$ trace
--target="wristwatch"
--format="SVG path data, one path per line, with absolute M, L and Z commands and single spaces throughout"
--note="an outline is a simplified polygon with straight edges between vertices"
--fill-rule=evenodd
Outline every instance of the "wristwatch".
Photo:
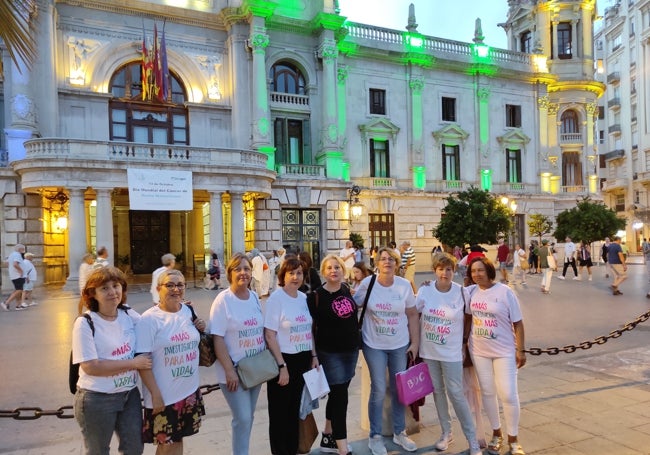
M 286 363 L 281 363 L 283 364 L 279 364 L 278 367 L 280 369 L 284 368 L 286 367 Z

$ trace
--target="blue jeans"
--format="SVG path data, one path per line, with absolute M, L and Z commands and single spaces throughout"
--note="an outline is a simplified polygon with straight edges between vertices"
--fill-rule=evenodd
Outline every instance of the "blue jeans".
M 398 434 L 405 430 L 405 407 L 398 400 L 395 378 L 395 374 L 405 370 L 407 365 L 406 353 L 408 345 L 392 350 L 382 350 L 371 348 L 364 343 L 362 349 L 369 371 L 371 383 L 371 387 L 368 410 L 370 425 L 370 437 L 382 434 L 382 419 L 383 403 L 386 392 L 386 368 L 388 367 L 390 382 L 391 400 L 392 404 L 391 411 L 394 434 Z
M 136 387 L 127 392 L 109 394 L 80 389 L 76 393 L 74 399 L 74 410 L 75 418 L 81 428 L 87 455 L 110 455 L 110 443 L 113 433 L 116 432 L 119 440 L 119 453 L 127 455 L 139 455 L 143 453 L 142 427 L 143 423 L 140 392 Z
M 232 431 L 232 455 L 249 455 L 249 446 L 256 405 L 262 385 L 261 384 L 245 391 L 240 384 L 235 392 L 229 391 L 226 384 L 220 384 L 221 389 L 230 408 L 233 416 L 231 423 Z
M 454 362 L 450 362 L 425 359 L 424 360 L 428 367 L 434 387 L 434 401 L 443 434 L 451 434 L 452 430 L 452 419 L 449 411 L 448 400 L 448 396 L 451 401 L 463 431 L 470 444 L 476 442 L 476 430 L 473 418 L 466 398 L 463 389 L 463 370 L 462 361 Z

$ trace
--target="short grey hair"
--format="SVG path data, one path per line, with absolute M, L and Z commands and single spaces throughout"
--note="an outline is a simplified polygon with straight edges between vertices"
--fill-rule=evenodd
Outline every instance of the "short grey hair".
M 170 253 L 167 253 L 161 257 L 161 261 L 163 265 L 164 266 L 168 266 L 172 264 L 173 263 L 175 263 L 176 259 L 175 255 Z

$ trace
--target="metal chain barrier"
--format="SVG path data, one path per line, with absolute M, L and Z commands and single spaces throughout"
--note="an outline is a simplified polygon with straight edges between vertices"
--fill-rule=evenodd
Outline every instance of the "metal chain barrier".
M 524 352 L 534 355 L 548 354 L 549 355 L 556 355 L 562 352 L 567 354 L 576 352 L 579 349 L 585 350 L 589 349 L 595 345 L 601 345 L 606 343 L 609 339 L 618 338 L 624 334 L 625 332 L 633 330 L 637 325 L 650 319 L 650 311 L 648 311 L 632 321 L 627 323 L 620 329 L 615 330 L 604 336 L 600 336 L 591 341 L 584 341 L 576 345 L 568 345 L 561 348 L 557 347 L 542 348 L 536 347 L 525 349 Z
M 74 418 L 74 413 L 65 414 L 67 410 L 73 411 L 73 406 L 69 405 L 67 406 L 63 406 L 55 410 L 44 410 L 38 407 L 22 407 L 11 410 L 0 410 L 0 418 L 12 418 L 16 420 L 35 420 L 45 416 L 55 416 L 60 419 L 70 419 Z M 220 389 L 219 384 L 213 384 L 211 385 L 203 385 L 199 387 L 203 396 Z

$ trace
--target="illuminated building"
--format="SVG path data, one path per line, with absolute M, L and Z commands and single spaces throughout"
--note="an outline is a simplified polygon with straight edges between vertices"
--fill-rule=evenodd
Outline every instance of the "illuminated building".
M 182 1 L 39 0 L 38 5 L 38 59 L 31 69 L 19 68 L 3 53 L 4 75 L 2 89 L 5 166 L 0 168 L 2 195 L 2 253 L 20 240 L 40 257 L 46 283 L 66 281 L 73 290 L 81 255 L 103 244 L 108 247 L 112 262 L 145 279 L 168 251 L 178 255 L 185 273 L 193 273 L 210 246 L 223 258 L 255 246 L 265 253 L 282 245 L 312 252 L 316 264 L 325 253 L 340 250 L 352 231 L 367 239 L 365 247 L 409 238 L 417 254 L 429 253 L 435 242 L 430 234 L 450 193 L 477 186 L 517 200 L 515 240 L 527 242 L 526 215 L 533 213 L 555 214 L 575 203 L 576 196 L 598 193 L 589 159 L 594 153 L 594 116 L 603 85 L 593 80 L 590 25 L 595 15 L 595 1 L 511 1 L 506 25 L 511 50 L 491 48 L 478 20 L 469 43 L 422 35 L 417 30 L 415 11 L 411 11 L 405 30 L 391 30 L 345 21 L 334 0 L 290 1 Z M 192 209 L 132 210 L 137 183 L 127 178 L 127 169 L 146 174 L 172 172 L 191 172 Z M 163 20 L 169 71 L 168 100 L 143 99 L 142 71 L 143 37 L 150 53 L 155 22 L 161 39 Z M 356 215 L 352 217 L 348 193 L 353 185 L 361 188 L 354 201 Z M 417 261 L 424 271 L 428 262 Z

